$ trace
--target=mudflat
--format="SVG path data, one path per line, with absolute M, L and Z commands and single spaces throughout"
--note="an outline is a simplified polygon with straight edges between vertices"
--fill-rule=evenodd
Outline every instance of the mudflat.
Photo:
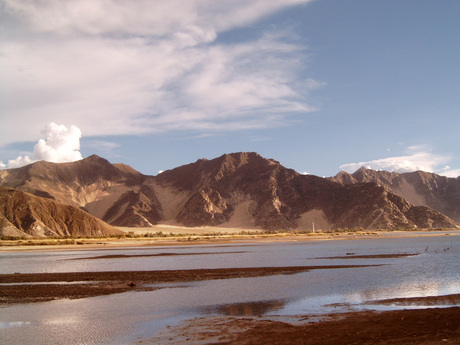
M 0 305 L 46 301 L 64 298 L 72 299 L 90 297 L 130 291 L 150 291 L 160 288 L 151 285 L 157 283 L 190 282 L 204 280 L 240 278 L 287 274 L 293 274 L 318 269 L 337 269 L 376 266 L 374 265 L 328 265 L 324 266 L 304 266 L 270 267 L 231 268 L 209 269 L 177 270 L 137 271 L 80 272 L 46 273 L 0 274 L 0 298 Z
M 301 317 L 296 321 L 285 322 L 261 317 L 210 317 L 194 319 L 183 325 L 168 330 L 168 333 L 154 338 L 142 339 L 142 344 L 167 344 L 171 345 L 188 343 L 193 344 L 228 344 L 251 345 L 262 344 L 285 345 L 303 345 L 374 344 L 384 345 L 391 344 L 401 345 L 416 344 L 422 345 L 447 344 L 460 344 L 460 307 L 387 311 L 383 312 L 367 311 L 341 314 L 325 315 L 321 321 L 312 321 L 307 317 Z

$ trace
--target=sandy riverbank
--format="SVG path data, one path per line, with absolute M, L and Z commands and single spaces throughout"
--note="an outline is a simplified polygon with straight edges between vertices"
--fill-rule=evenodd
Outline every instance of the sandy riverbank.
M 304 233 L 286 232 L 268 233 L 255 229 L 223 228 L 214 227 L 192 228 L 160 225 L 149 228 L 122 228 L 131 237 L 117 238 L 93 238 L 71 239 L 56 239 L 10 240 L 0 240 L 0 252 L 17 251 L 68 250 L 83 250 L 90 249 L 136 247 L 149 246 L 192 245 L 200 244 L 249 243 L 290 242 L 338 240 L 387 238 L 453 236 L 460 236 L 460 230 L 426 231 L 368 231 L 321 233 Z M 144 237 L 146 233 L 150 237 Z M 164 234 L 159 236 L 160 232 Z

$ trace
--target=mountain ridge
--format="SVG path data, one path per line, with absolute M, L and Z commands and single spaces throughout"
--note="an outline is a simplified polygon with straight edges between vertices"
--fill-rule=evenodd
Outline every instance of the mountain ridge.
M 426 206 L 436 210 L 446 215 L 456 221 L 460 223 L 460 177 L 454 178 L 447 177 L 433 173 L 421 171 L 402 173 L 382 171 L 377 171 L 362 167 L 352 174 L 342 171 L 335 176 L 329 179 L 342 184 L 351 184 L 363 182 L 376 182 L 383 186 L 417 206 Z
M 342 172 L 332 178 L 323 178 L 312 175 L 303 175 L 291 169 L 286 168 L 274 159 L 267 159 L 254 152 L 240 152 L 221 155 L 213 159 L 200 159 L 195 162 L 165 171 L 156 176 L 143 175 L 125 164 L 112 164 L 103 158 L 93 155 L 77 162 L 60 164 L 44 162 L 38 162 L 22 168 L 0 171 L 0 185 L 9 187 L 79 208 L 115 226 L 149 227 L 158 223 L 191 226 L 221 226 L 264 229 L 269 230 L 311 230 L 314 222 L 317 229 L 359 228 L 370 229 L 404 229 L 455 227 L 456 223 L 441 213 L 422 205 L 414 205 L 371 176 L 370 172 L 363 171 L 354 175 Z M 389 182 L 393 173 L 387 173 L 380 180 Z

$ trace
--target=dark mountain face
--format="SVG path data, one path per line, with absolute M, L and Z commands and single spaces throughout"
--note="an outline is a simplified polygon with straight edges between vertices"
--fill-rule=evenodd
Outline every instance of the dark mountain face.
M 375 182 L 389 189 L 389 190 L 407 200 L 414 205 L 419 206 L 425 206 L 438 211 L 446 215 L 455 221 L 460 222 L 460 177 L 455 178 L 451 178 L 421 171 L 400 174 L 395 172 L 377 171 L 366 169 L 362 167 L 353 174 L 349 174 L 345 172 L 341 172 L 330 180 L 344 184 L 351 184 L 361 182 Z
M 95 155 L 78 162 L 61 164 L 39 162 L 26 167 L 0 172 L 0 185 L 5 185 L 32 192 L 36 195 L 43 195 L 65 204 L 77 206 L 113 225 L 122 226 L 149 226 L 160 223 L 194 226 L 216 225 L 232 227 L 295 230 L 309 230 L 315 225 L 316 229 L 354 228 L 377 229 L 455 227 L 455 223 L 441 213 L 420 205 L 414 206 L 405 199 L 386 188 L 363 172 L 353 175 L 342 173 L 331 180 L 309 175 L 305 176 L 284 167 L 278 161 L 263 158 L 256 153 L 233 153 L 210 160 L 202 159 L 190 164 L 166 171 L 155 177 L 142 175 L 131 168 L 120 164 L 113 164 Z M 396 181 L 394 175 L 387 172 L 382 179 L 388 183 Z M 454 201 L 460 195 L 459 190 L 451 196 Z

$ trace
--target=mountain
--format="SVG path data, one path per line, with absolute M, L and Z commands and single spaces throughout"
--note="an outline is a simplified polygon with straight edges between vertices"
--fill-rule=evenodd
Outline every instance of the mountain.
M 341 179 L 331 180 L 309 175 L 302 175 L 293 170 L 284 167 L 274 159 L 266 159 L 254 152 L 226 154 L 212 160 L 202 159 L 190 164 L 166 171 L 154 177 L 144 175 L 125 165 L 113 164 L 97 156 L 91 156 L 78 162 L 61 164 L 38 162 L 22 168 L 0 171 L 0 184 L 54 200 L 60 203 L 78 207 L 114 226 L 150 226 L 158 223 L 191 226 L 215 226 L 249 228 L 300 230 L 317 229 L 357 228 L 378 229 L 455 227 L 456 223 L 441 213 L 422 205 L 415 205 L 375 181 L 358 181 L 352 176 L 343 175 Z
M 450 178 L 431 173 L 420 171 L 406 173 L 402 173 L 382 171 L 376 171 L 362 167 L 354 173 L 350 174 L 343 171 L 330 180 L 346 185 L 363 182 L 375 182 L 385 187 L 389 190 L 407 200 L 413 205 L 429 207 L 446 215 L 457 222 L 460 222 L 460 177 L 454 178 Z
M 150 226 L 158 221 L 159 217 L 156 211 L 150 212 L 146 209 L 155 209 L 160 205 L 156 204 L 151 207 L 148 203 L 155 202 L 154 192 L 147 187 L 142 188 L 143 184 L 148 177 L 123 164 L 112 164 L 97 155 L 93 155 L 82 160 L 69 163 L 53 163 L 41 161 L 19 168 L 0 171 L 0 184 L 39 196 L 55 200 L 60 203 L 80 208 L 101 219 L 117 226 Z
M 191 164 L 167 171 L 157 176 L 154 182 L 182 198 L 176 205 L 175 221 L 188 226 L 217 225 L 232 225 L 250 227 L 258 227 L 271 230 L 282 229 L 311 229 L 313 221 L 317 228 L 327 229 L 336 228 L 380 228 L 384 229 L 409 228 L 454 227 L 455 223 L 447 217 L 426 207 L 415 207 L 405 200 L 373 182 L 345 185 L 314 176 L 300 174 L 284 167 L 277 161 L 263 158 L 256 153 L 227 154 L 212 160 L 203 159 Z
M 10 188 L 0 187 L 0 234 L 4 236 L 46 237 L 75 236 L 103 236 L 123 233 L 119 230 L 114 228 L 95 217 L 91 216 L 86 212 L 72 206 L 60 204 L 52 200 L 36 196 Z

